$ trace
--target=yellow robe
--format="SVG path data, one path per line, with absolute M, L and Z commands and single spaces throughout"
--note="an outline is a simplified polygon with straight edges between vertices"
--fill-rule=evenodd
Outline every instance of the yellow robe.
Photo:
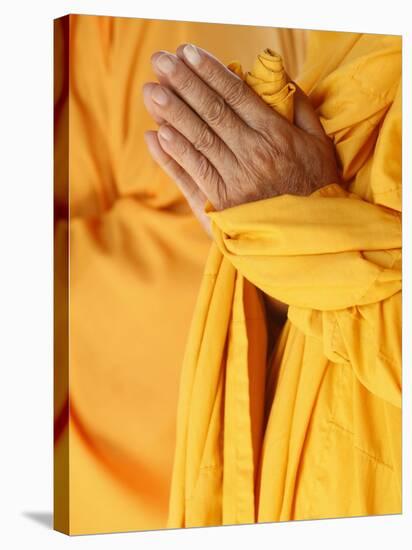
M 149 57 L 158 49 L 174 50 L 182 42 L 195 42 L 227 62 L 234 57 L 250 64 L 256 51 L 270 43 L 284 51 L 284 45 L 299 44 L 288 55 L 289 70 L 296 71 L 302 57 L 304 32 L 249 27 L 90 16 L 71 16 L 67 25 L 56 26 L 56 232 L 55 247 L 56 269 L 56 356 L 55 417 L 56 496 L 55 527 L 71 534 L 165 528 L 174 448 L 178 385 L 184 346 L 210 242 L 174 184 L 151 159 L 143 139 L 144 130 L 156 127 L 143 106 L 141 88 L 145 81 L 155 80 Z M 68 71 L 61 71 L 65 57 L 69 64 Z M 69 355 L 65 339 L 70 328 Z M 70 281 L 66 280 L 69 257 Z
M 393 513 L 401 512 L 401 45 L 399 37 L 339 33 L 311 32 L 306 68 L 299 82 L 310 98 L 328 135 L 333 139 L 342 170 L 342 188 L 333 182 L 308 197 L 285 195 L 216 212 L 209 210 L 215 242 L 208 259 L 187 346 L 180 387 L 176 448 L 168 524 L 172 527 L 230 524 Z M 267 359 L 266 318 L 259 289 L 289 305 L 288 316 L 269 363 Z M 270 63 L 259 61 L 247 82 L 278 110 L 282 94 Z

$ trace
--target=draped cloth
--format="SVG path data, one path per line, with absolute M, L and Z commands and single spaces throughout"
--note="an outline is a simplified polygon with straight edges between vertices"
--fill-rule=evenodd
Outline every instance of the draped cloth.
M 187 344 L 180 385 L 176 446 L 168 522 L 169 527 L 183 527 L 401 512 L 400 454 L 401 420 L 401 150 L 401 43 L 398 37 L 338 33 L 312 32 L 309 39 L 307 63 L 298 83 L 306 91 L 336 149 L 342 176 L 342 185 L 332 182 L 307 197 L 284 195 L 219 211 L 206 208 L 211 221 L 214 243 L 209 254 Z M 293 86 L 287 82 L 279 57 L 268 49 L 259 56 L 252 71 L 244 76 L 239 65 L 230 66 L 272 107 L 293 121 Z M 267 358 L 267 323 L 261 292 L 289 305 L 288 316 L 271 357 Z

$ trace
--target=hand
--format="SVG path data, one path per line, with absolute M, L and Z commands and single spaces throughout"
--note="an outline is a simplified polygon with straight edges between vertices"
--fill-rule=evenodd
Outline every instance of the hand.
M 143 90 L 145 106 L 160 126 L 158 132 L 147 132 L 145 136 L 149 150 L 153 157 L 178 185 L 187 199 L 192 209 L 208 231 L 209 219 L 203 211 L 207 198 L 216 210 L 223 209 L 284 194 L 307 195 L 321 187 L 339 180 L 333 145 L 325 133 L 306 95 L 298 87 L 295 96 L 295 119 L 293 125 L 272 109 L 245 83 L 210 54 L 191 45 L 181 45 L 175 55 L 165 52 L 156 52 L 152 57 L 153 68 L 161 83 L 146 83 Z

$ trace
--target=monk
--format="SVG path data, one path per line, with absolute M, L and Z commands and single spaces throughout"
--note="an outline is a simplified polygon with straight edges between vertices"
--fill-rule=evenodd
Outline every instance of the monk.
M 401 117 L 401 45 L 399 37 L 313 32 L 309 38 L 308 57 L 298 84 L 292 82 L 294 112 L 289 118 L 281 114 L 281 103 L 291 98 L 275 86 L 286 77 L 270 49 L 259 56 L 257 69 L 245 77 L 226 67 L 207 51 L 192 44 L 181 44 L 174 53 L 158 50 L 151 58 L 158 81 L 144 85 L 145 105 L 160 128 L 145 134 L 150 154 L 184 193 L 193 211 L 214 242 L 208 259 L 185 355 L 180 390 L 176 448 L 168 526 L 181 527 L 396 513 L 401 512 Z

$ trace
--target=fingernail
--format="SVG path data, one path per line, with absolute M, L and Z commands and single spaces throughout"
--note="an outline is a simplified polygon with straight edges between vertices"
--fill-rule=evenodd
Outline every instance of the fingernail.
M 189 44 L 184 47 L 183 52 L 186 59 L 193 65 L 197 65 L 200 63 L 201 59 L 198 49 L 193 45 Z
M 174 70 L 176 62 L 173 56 L 167 54 L 163 54 L 157 59 L 156 64 L 160 71 L 166 74 L 170 73 Z
M 168 100 L 168 96 L 166 92 L 159 86 L 155 86 L 151 94 L 153 101 L 160 105 L 166 105 L 166 104 Z
M 173 134 L 169 127 L 165 126 L 163 126 L 159 128 L 158 132 L 161 138 L 165 139 L 165 140 L 169 141 L 173 138 Z

